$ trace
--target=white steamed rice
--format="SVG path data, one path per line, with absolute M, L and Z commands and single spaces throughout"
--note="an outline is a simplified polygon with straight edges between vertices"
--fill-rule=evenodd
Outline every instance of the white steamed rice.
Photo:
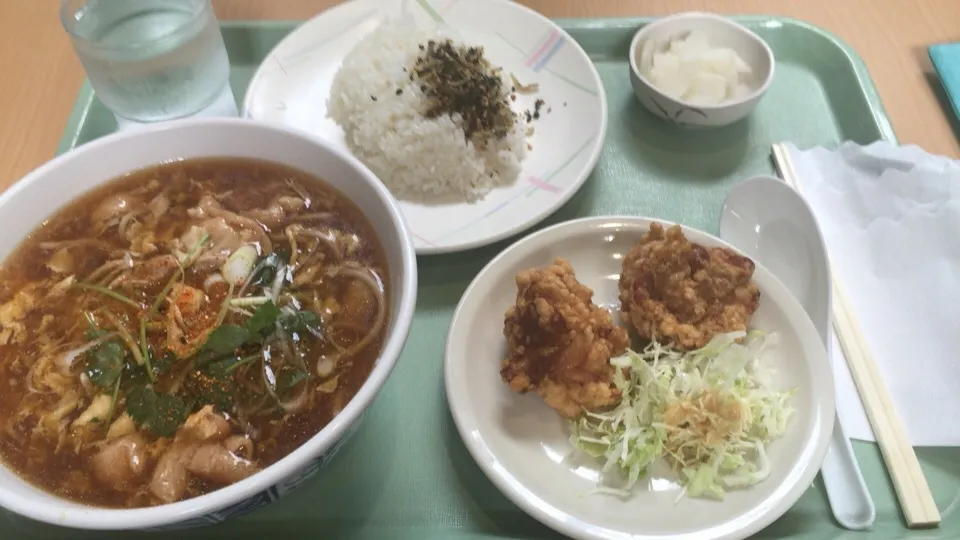
M 344 129 L 348 146 L 355 156 L 368 166 L 397 198 L 424 201 L 459 200 L 474 201 L 481 198 L 493 188 L 513 183 L 518 176 L 527 150 L 524 124 L 517 119 L 513 130 L 500 140 L 492 138 L 485 145 L 466 140 L 458 115 L 427 119 L 419 113 L 425 109 L 425 96 L 408 72 L 421 52 L 418 46 L 432 39 L 445 39 L 439 29 L 417 28 L 405 22 L 388 21 L 363 39 L 345 58 L 333 81 L 327 114 Z M 510 81 L 504 80 L 504 90 L 510 90 Z

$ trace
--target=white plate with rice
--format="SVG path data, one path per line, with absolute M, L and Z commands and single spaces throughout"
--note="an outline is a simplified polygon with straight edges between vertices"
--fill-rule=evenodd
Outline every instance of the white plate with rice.
M 512 390 L 500 372 L 509 349 L 505 336 L 505 312 L 517 302 L 519 272 L 549 266 L 558 256 L 568 260 L 578 282 L 592 290 L 592 302 L 612 312 L 611 322 L 619 325 L 619 280 L 625 257 L 650 228 L 652 219 L 624 216 L 579 219 L 555 225 L 517 241 L 485 266 L 463 294 L 448 332 L 445 356 L 445 390 L 451 413 L 467 449 L 491 481 L 522 510 L 568 537 L 589 540 L 737 540 L 753 535 L 783 515 L 810 488 L 827 450 L 835 414 L 834 383 L 829 361 L 816 329 L 797 300 L 769 271 L 757 264 L 752 279 L 760 293 L 759 306 L 747 325 L 752 330 L 740 350 L 701 348 L 709 364 L 666 379 L 684 361 L 668 356 L 669 345 L 644 354 L 650 377 L 634 366 L 634 377 L 648 381 L 627 401 L 628 391 L 613 377 L 625 397 L 616 407 L 580 417 L 575 425 L 565 420 L 534 391 L 521 395 Z M 738 404 L 739 418 L 748 420 L 741 433 L 707 449 L 706 456 L 723 456 L 723 462 L 700 467 L 687 485 L 668 463 L 661 453 L 675 443 L 662 432 L 684 434 L 684 424 L 660 406 L 694 404 L 675 393 L 697 396 L 708 382 L 707 391 Z M 551 325 L 564 325 L 585 313 L 564 300 L 563 291 L 542 278 L 539 299 L 554 308 Z M 605 454 L 593 458 L 574 449 L 573 442 L 593 446 L 601 436 L 597 430 L 584 432 L 584 419 L 620 417 L 619 435 L 608 430 Z M 600 395 L 588 381 L 583 383 L 578 395 L 570 382 L 554 385 L 549 397 Z M 708 248 L 733 248 L 711 235 L 684 227 L 683 234 L 692 242 Z M 609 335 L 596 326 L 590 334 L 572 332 L 581 347 L 588 346 L 592 362 L 600 351 L 593 344 Z M 650 466 L 629 488 L 618 472 L 624 455 L 628 464 Z M 562 341 L 540 341 L 542 334 L 529 334 L 533 349 Z M 730 452 L 722 449 L 757 443 L 763 450 Z M 531 329 L 539 325 L 514 312 L 512 319 Z M 752 348 L 751 339 L 758 333 L 767 347 Z M 562 357 L 576 366 L 582 378 L 585 365 L 575 363 L 575 355 Z M 534 290 L 533 279 L 524 279 L 524 292 Z M 640 418 L 654 409 L 663 413 L 644 420 Z M 537 302 L 537 314 L 549 313 Z M 659 363 L 649 356 L 662 353 Z
M 590 175 L 602 150 L 607 124 L 607 103 L 602 83 L 591 60 L 577 43 L 553 22 L 525 7 L 506 0 L 353 0 L 319 14 L 286 37 L 260 66 L 251 83 L 244 102 L 244 115 L 252 119 L 287 124 L 343 145 L 375 172 L 397 198 L 414 237 L 417 254 L 449 253 L 478 247 L 512 236 L 540 222 L 570 199 Z M 482 46 L 482 53 L 497 81 L 486 89 L 508 106 L 495 110 L 475 106 L 475 116 L 460 116 L 455 105 L 444 109 L 434 96 L 450 92 L 450 85 L 435 89 L 415 62 L 430 53 L 429 42 L 441 43 L 450 38 L 460 60 L 466 57 L 468 47 Z M 480 127 L 463 129 L 469 117 Z M 430 66 L 444 67 L 434 59 Z

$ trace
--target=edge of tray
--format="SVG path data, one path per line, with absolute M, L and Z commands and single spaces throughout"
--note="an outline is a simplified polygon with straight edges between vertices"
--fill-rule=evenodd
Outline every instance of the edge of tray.
M 766 15 L 734 15 L 734 20 L 761 25 L 775 23 L 792 26 L 801 30 L 814 33 L 834 46 L 847 59 L 843 69 L 853 69 L 859 86 L 859 90 L 866 100 L 871 112 L 871 117 L 882 138 L 897 143 L 896 137 L 874 82 L 863 60 L 851 46 L 830 31 L 798 19 Z M 64 126 L 64 130 L 57 148 L 58 155 L 76 146 L 94 100 L 94 94 L 88 80 L 84 79 L 78 90 L 76 99 Z M 583 31 L 600 31 L 608 29 L 630 30 L 654 19 L 649 17 L 601 18 L 587 19 L 567 18 L 553 19 L 556 23 L 566 30 Z M 220 23 L 224 29 L 292 29 L 303 22 L 299 20 L 227 20 Z M 854 442 L 860 451 L 866 449 L 879 460 L 875 443 Z M 467 538 L 489 537 L 483 533 L 455 530 L 451 533 Z M 906 535 L 910 532 L 901 529 L 900 517 L 895 511 L 891 518 L 895 530 Z M 890 528 L 879 522 L 874 531 L 881 534 L 893 534 Z M 430 528 L 420 528 L 425 537 L 432 537 Z M 437 531 L 437 538 L 442 538 L 444 529 Z M 417 526 L 409 529 L 416 532 Z
M 85 123 L 86 117 L 93 102 L 94 97 L 94 93 L 88 79 L 84 78 L 79 90 L 77 98 L 65 125 L 63 133 L 57 147 L 55 155 L 59 155 L 74 148 L 80 135 L 80 127 Z
M 802 20 L 786 17 L 767 15 L 731 15 L 731 17 L 741 22 L 758 24 L 773 23 L 792 26 L 817 34 L 837 48 L 855 74 L 861 91 L 868 103 L 874 124 L 878 127 L 882 139 L 897 143 L 898 141 L 875 84 L 862 58 L 851 46 L 838 36 L 827 30 Z M 85 121 L 95 95 L 88 80 L 84 79 L 74 106 L 64 128 L 64 131 L 56 151 L 58 155 L 75 147 L 80 134 L 80 127 Z M 600 31 L 608 29 L 629 30 L 655 20 L 651 17 L 636 17 L 634 18 L 559 18 L 553 20 L 566 31 Z M 221 22 L 221 27 L 229 29 L 242 28 L 294 28 L 305 21 L 291 20 L 230 20 Z

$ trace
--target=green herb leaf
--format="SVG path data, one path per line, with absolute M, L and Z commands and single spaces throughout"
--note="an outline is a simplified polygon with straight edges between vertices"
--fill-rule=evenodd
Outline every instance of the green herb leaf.
M 281 259 L 277 252 L 271 252 L 260 259 L 257 263 L 251 281 L 251 286 L 265 286 L 272 283 L 276 276 L 277 268 L 282 261 L 287 259 Z
M 85 370 L 87 375 L 94 384 L 101 388 L 111 388 L 123 371 L 128 350 L 119 341 L 109 341 L 99 344 L 87 351 Z
M 107 416 L 107 422 L 112 421 L 116 407 L 123 375 L 121 374 L 116 381 L 112 392 L 110 405 Z
M 280 315 L 280 311 L 272 301 L 268 301 L 260 305 L 251 317 L 247 320 L 245 325 L 251 336 L 264 337 L 273 331 L 277 319 Z
M 292 369 L 284 370 L 277 376 L 276 387 L 278 393 L 283 393 L 293 388 L 301 382 L 307 379 L 308 374 L 305 370 L 298 368 L 294 368 Z
M 251 285 L 256 286 L 263 286 L 267 285 L 271 283 L 275 277 L 276 273 L 276 268 L 268 266 L 263 268 L 260 272 L 258 272 L 251 283 Z
M 284 313 L 280 320 L 280 326 L 288 332 L 296 332 L 303 333 L 308 332 L 318 337 L 322 337 L 322 325 L 319 318 L 311 311 L 298 311 L 290 314 Z
M 279 247 L 274 250 L 273 253 L 276 257 L 278 262 L 288 263 L 290 259 L 291 255 L 291 250 L 287 247 Z
M 151 381 L 146 372 L 145 366 L 138 365 L 129 354 L 123 366 L 123 380 L 122 384 L 124 388 L 129 388 L 149 384 Z M 153 359 L 151 366 L 154 372 L 155 378 L 169 371 L 177 360 L 177 356 L 170 351 L 165 351 L 162 356 L 158 356 L 151 350 L 148 351 Z
M 209 335 L 203 349 L 217 356 L 231 353 L 245 344 L 250 338 L 250 333 L 245 327 L 229 324 L 225 324 L 218 327 Z
M 323 338 L 322 325 L 320 320 L 313 312 L 307 311 L 299 311 L 292 314 L 285 314 L 280 320 L 281 327 L 287 332 L 308 333 L 318 338 Z
M 230 411 L 233 406 L 236 389 L 233 373 L 229 367 L 239 362 L 239 358 L 228 358 L 210 363 L 202 368 L 191 372 L 185 380 L 184 386 L 188 393 L 199 403 L 212 404 L 220 410 L 226 412 Z
M 149 386 L 139 386 L 132 389 L 126 396 L 126 409 L 131 418 L 142 428 L 159 437 L 171 437 L 184 422 L 191 410 L 182 399 L 176 396 L 157 392 Z
M 231 376 L 241 367 L 261 359 L 262 357 L 262 351 L 242 358 L 234 356 L 222 359 L 204 366 L 201 370 L 216 376 Z
M 161 375 L 167 372 L 177 360 L 177 356 L 172 351 L 166 350 L 163 355 L 158 357 L 151 352 L 151 357 L 154 358 L 152 365 L 155 375 Z
M 204 404 L 200 402 L 193 396 L 187 393 L 183 393 L 185 394 L 180 397 L 184 404 L 189 416 L 189 413 L 199 410 Z
M 134 387 L 146 385 L 150 383 L 149 379 L 144 368 L 136 363 L 131 357 L 128 357 L 123 365 L 122 378 L 122 385 L 125 390 Z
M 90 327 L 86 332 L 86 336 L 89 341 L 93 341 L 103 337 L 110 332 L 94 327 Z
M 225 355 L 231 355 L 245 345 L 259 343 L 270 334 L 277 320 L 281 313 L 274 303 L 268 301 L 257 308 L 252 317 L 247 320 L 244 326 L 225 324 L 218 327 L 209 335 L 203 348 L 196 357 L 197 365 L 201 366 L 214 361 Z
M 223 356 L 212 351 L 208 349 L 203 348 L 197 352 L 193 358 L 194 360 L 194 365 L 198 366 L 202 366 L 211 362 L 215 360 L 219 357 Z
M 232 367 L 238 364 L 241 359 L 238 357 L 234 356 L 232 357 L 224 358 L 207 364 L 197 371 L 220 378 L 229 376 L 232 371 Z
M 109 297 L 119 301 L 139 310 L 141 308 L 140 304 L 121 294 L 106 287 L 80 282 L 76 282 L 71 286 L 95 292 Z

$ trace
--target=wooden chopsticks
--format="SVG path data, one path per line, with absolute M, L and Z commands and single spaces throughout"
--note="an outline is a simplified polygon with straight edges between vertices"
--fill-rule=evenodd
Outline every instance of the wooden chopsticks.
M 830 271 L 833 285 L 833 324 L 860 395 L 894 485 L 908 528 L 936 527 L 941 523 L 941 517 L 914 450 L 880 372 L 835 270 L 831 265 Z M 774 144 L 773 149 L 774 160 L 781 177 L 796 191 L 801 192 L 796 171 L 787 148 L 781 144 Z

